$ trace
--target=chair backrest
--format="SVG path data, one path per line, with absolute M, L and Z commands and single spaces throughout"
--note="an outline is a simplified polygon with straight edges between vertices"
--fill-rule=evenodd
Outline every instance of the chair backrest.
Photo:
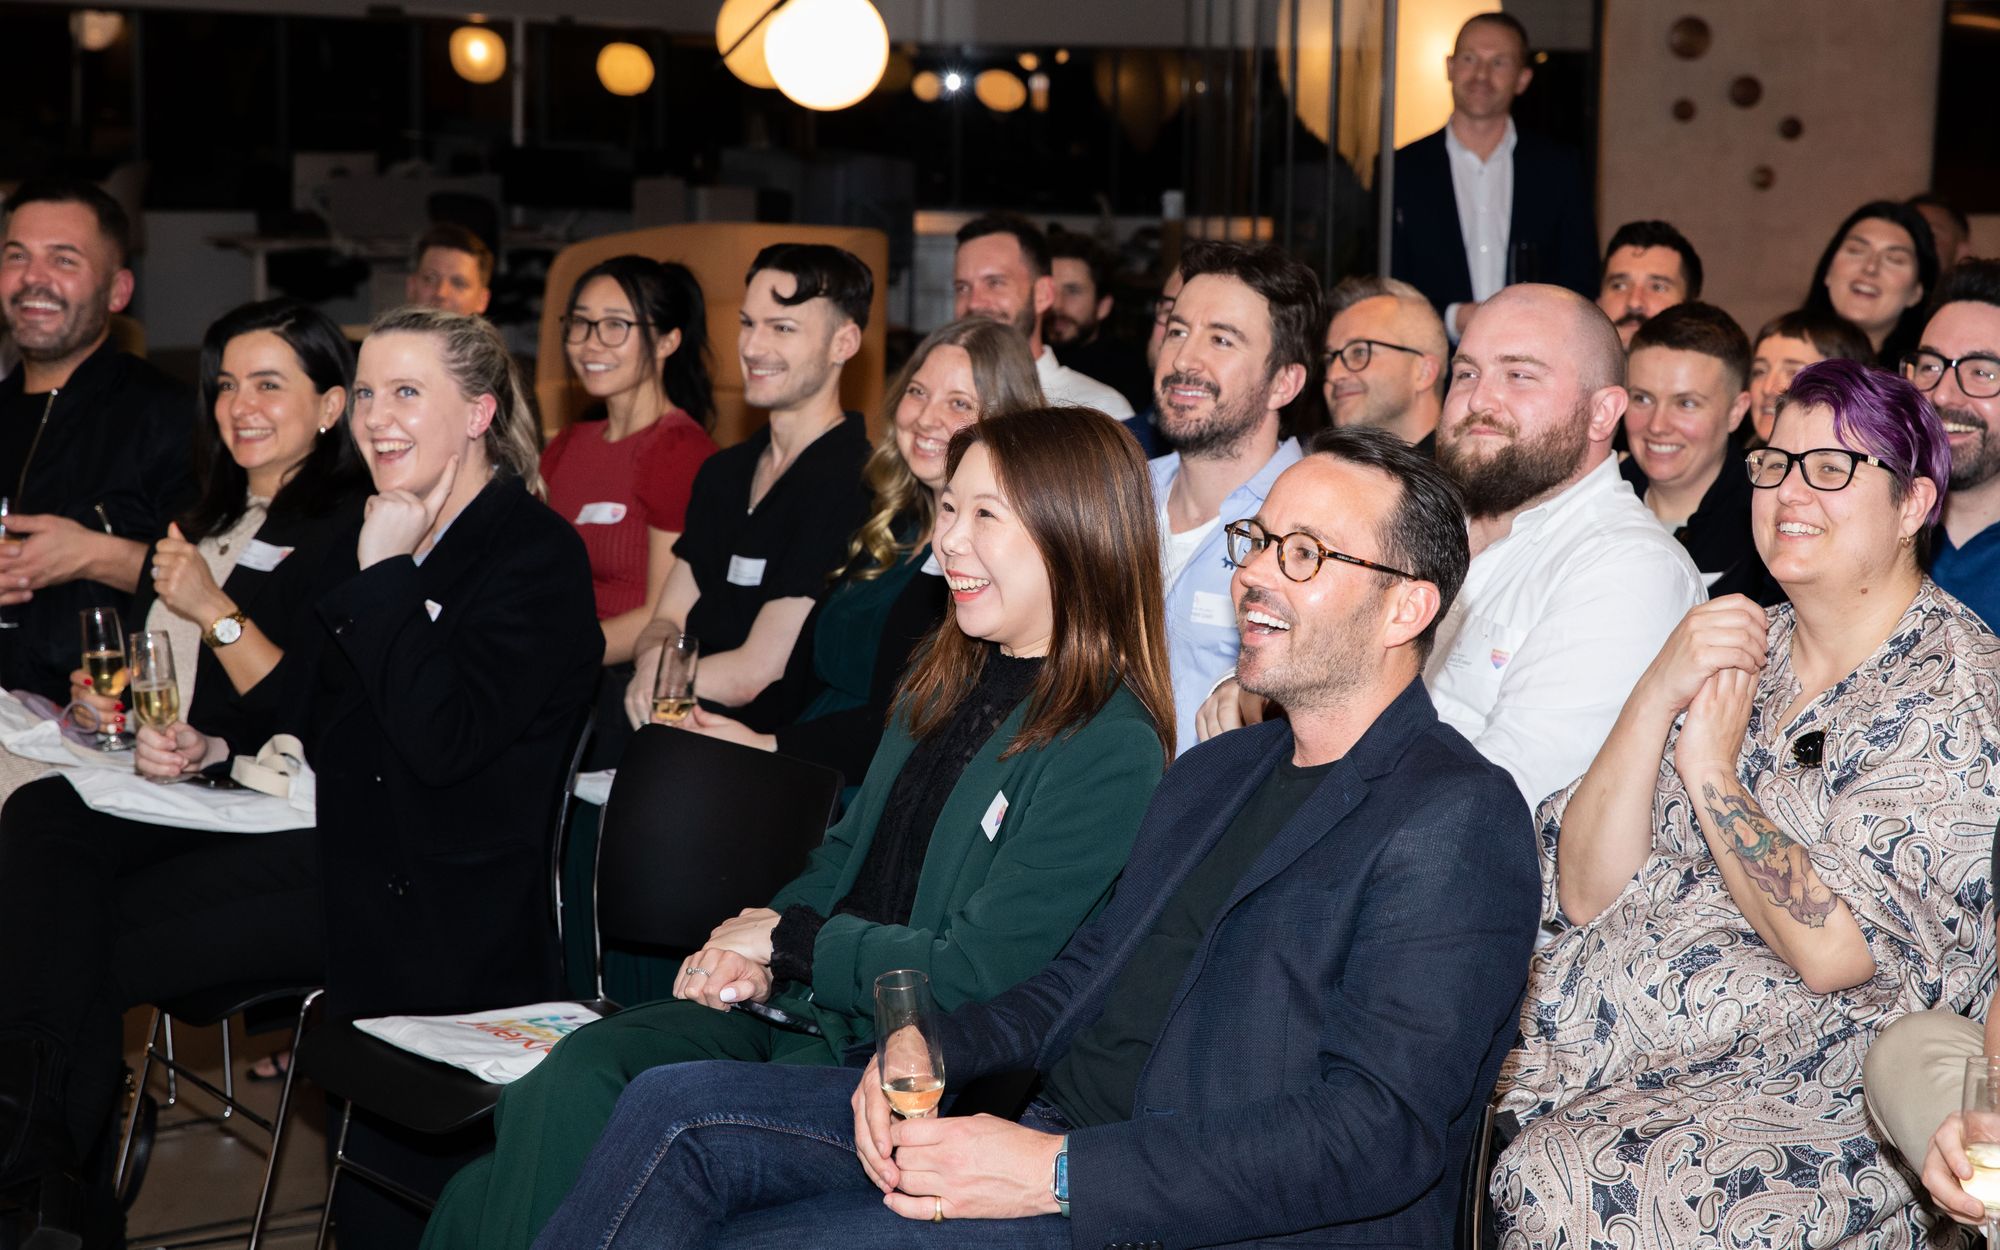
M 810 853 L 822 840 L 842 783 L 839 772 L 822 766 L 664 726 L 643 726 L 624 752 L 604 811 L 598 849 L 595 906 L 601 967 L 604 941 L 685 950 L 697 950 L 715 926 L 746 907 L 762 906 L 803 869 Z
M 552 436 L 578 417 L 591 402 L 571 373 L 562 342 L 560 325 L 574 281 L 593 264 L 628 252 L 681 263 L 692 271 L 704 291 L 713 363 L 712 379 L 717 411 L 713 435 L 724 448 L 746 439 L 764 424 L 764 414 L 745 405 L 735 345 L 746 271 L 762 248 L 778 242 L 826 243 L 845 248 L 860 258 L 874 274 L 875 288 L 861 349 L 844 367 L 841 383 L 841 403 L 866 415 L 874 436 L 884 388 L 889 240 L 882 231 L 861 228 L 757 223 L 697 222 L 622 232 L 573 243 L 555 255 L 547 273 L 536 361 L 536 396 L 545 435 Z
M 586 708 L 580 719 L 570 752 L 563 786 L 555 801 L 552 823 L 550 886 L 556 936 L 560 944 L 564 934 L 564 865 L 568 843 L 568 823 L 580 770 L 594 732 L 595 706 Z

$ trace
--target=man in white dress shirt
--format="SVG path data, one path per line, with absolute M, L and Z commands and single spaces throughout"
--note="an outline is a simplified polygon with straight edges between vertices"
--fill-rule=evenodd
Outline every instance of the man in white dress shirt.
M 1051 404 L 1092 408 L 1121 421 L 1134 415 L 1130 403 L 1113 388 L 1062 365 L 1042 337 L 1042 320 L 1056 300 L 1049 245 L 1042 231 L 1024 218 L 1012 213 L 992 213 L 971 220 L 958 231 L 953 283 L 955 317 L 979 316 L 1017 328 L 1027 340 L 1045 396 Z
M 1442 624 L 1424 676 L 1441 719 L 1467 736 L 1488 759 L 1507 769 L 1531 806 L 1585 772 L 1638 679 L 1686 611 L 1706 598 L 1699 570 L 1620 477 L 1610 442 L 1626 411 L 1625 356 L 1616 329 L 1593 302 L 1561 287 L 1526 285 L 1507 288 L 1480 307 L 1452 360 L 1452 377 L 1438 432 L 1437 458 L 1466 498 L 1472 558 L 1465 586 Z M 1261 716 L 1263 710 L 1229 684 L 1201 709 L 1202 728 L 1212 733 Z

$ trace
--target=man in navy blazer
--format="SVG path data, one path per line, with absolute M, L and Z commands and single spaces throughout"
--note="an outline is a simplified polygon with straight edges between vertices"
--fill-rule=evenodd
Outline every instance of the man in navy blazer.
M 1477 304 L 1507 285 L 1531 281 L 1564 286 L 1592 298 L 1597 294 L 1598 252 L 1592 196 L 1576 153 L 1550 139 L 1515 127 L 1510 106 L 1532 79 L 1526 31 L 1514 17 L 1496 11 L 1474 16 L 1462 27 L 1446 67 L 1455 106 L 1446 126 L 1395 153 L 1391 274 L 1416 286 L 1435 304 L 1455 342 Z
M 1440 1247 L 1449 1244 L 1468 1146 L 1515 1030 L 1537 920 L 1539 877 L 1528 812 L 1509 776 L 1438 720 L 1420 679 L 1425 653 L 1469 563 L 1461 502 L 1433 461 L 1377 429 L 1334 429 L 1276 481 L 1259 515 L 1229 525 L 1244 684 L 1283 702 L 1292 718 L 1217 737 L 1181 757 L 1158 788 L 1114 900 L 1047 968 L 1013 990 L 945 1017 L 937 1029 L 950 1086 L 987 1074 L 1034 1068 L 1038 1094 L 1018 1122 L 991 1116 L 893 1121 L 872 1061 L 857 1087 L 852 1071 L 710 1062 L 655 1069 L 631 1084 L 584 1174 L 538 1247 L 756 1245 L 1166 1247 L 1262 1244 Z

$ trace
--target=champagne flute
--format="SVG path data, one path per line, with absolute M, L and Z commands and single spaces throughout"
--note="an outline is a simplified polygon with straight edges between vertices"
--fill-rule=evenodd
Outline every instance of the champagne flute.
M 1989 1245 L 2000 1246 L 2000 1059 L 1982 1056 L 1967 1059 L 1962 1102 L 1966 1154 L 1974 1173 L 1961 1184 L 1969 1195 L 1981 1201 L 1985 1207 L 1984 1233 Z
M 696 704 L 695 681 L 699 650 L 698 640 L 684 631 L 663 642 L 653 692 L 652 719 L 654 723 L 678 723 L 688 716 Z
M 146 631 L 129 634 L 127 651 L 133 709 L 140 724 L 164 732 L 180 720 L 180 697 L 169 635 L 163 631 Z M 156 778 L 161 781 L 171 781 L 179 778 Z
M 126 689 L 127 675 L 122 624 L 118 611 L 110 607 L 85 608 L 80 614 L 83 640 L 82 662 L 93 692 L 105 698 L 119 699 Z M 132 747 L 136 740 L 121 728 L 107 728 L 107 721 L 100 716 L 96 735 L 99 748 L 105 750 L 124 750 Z
M 8 496 L 0 495 L 0 542 L 4 542 L 17 546 L 25 541 L 9 533 L 7 523 L 11 513 L 11 502 Z M 20 622 L 11 619 L 11 614 L 6 608 L 0 608 L 0 629 L 12 629 L 19 628 Z
M 905 1119 L 924 1118 L 935 1114 L 945 1086 L 945 1071 L 936 1025 L 936 1014 L 927 975 L 921 971 L 906 969 L 887 972 L 876 978 L 875 989 L 879 1076 L 882 1088 L 893 1109 Z

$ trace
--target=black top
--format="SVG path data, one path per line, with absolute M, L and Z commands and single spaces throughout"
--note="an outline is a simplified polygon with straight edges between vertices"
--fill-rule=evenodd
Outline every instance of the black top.
M 150 545 L 195 497 L 191 435 L 198 414 L 191 392 L 145 361 L 119 351 L 107 342 L 77 366 L 67 383 L 53 392 L 25 394 L 25 372 L 18 370 L 0 381 L 0 495 L 8 496 L 13 512 L 59 515 L 96 530 Z M 79 611 L 96 605 L 130 611 L 130 595 L 98 582 L 75 581 L 38 590 L 31 602 L 6 609 L 6 617 L 20 626 L 0 632 L 0 686 L 36 691 L 60 703 L 68 701 L 68 676 L 80 663 Z
M 1008 658 L 991 645 L 976 683 L 939 728 L 918 742 L 898 773 L 852 889 L 836 907 L 834 914 L 850 914 L 872 924 L 907 924 L 934 828 L 952 791 L 966 767 L 1030 691 L 1043 663 L 1043 658 Z M 803 905 L 787 908 L 773 934 L 773 977 L 810 984 L 815 939 L 826 918 Z
M 708 656 L 741 647 L 759 611 L 767 602 L 792 597 L 820 598 L 828 588 L 828 576 L 843 563 L 850 534 L 865 520 L 871 500 L 862 480 L 862 469 L 871 450 L 862 416 L 853 412 L 802 450 L 753 511 L 747 507 L 758 462 L 771 441 L 768 426 L 746 441 L 708 457 L 696 474 L 686 512 L 686 528 L 674 547 L 676 556 L 690 564 L 700 595 L 684 625 Z M 714 709 L 766 733 L 783 718 L 761 697 L 740 708 Z
M 1130 403 L 1135 413 L 1144 411 L 1154 404 L 1153 372 L 1145 365 L 1145 355 L 1142 347 L 1114 339 L 1101 332 L 1090 341 L 1066 346 L 1050 344 L 1062 365 L 1114 389 Z
M 1755 546 L 1750 519 L 1753 489 L 1741 465 L 1746 450 L 1738 435 L 1731 434 L 1719 473 L 1694 512 L 1674 533 L 1702 574 L 1711 599 L 1742 593 L 1766 608 L 1786 600 L 1783 592 L 1767 570 Z M 1649 482 L 1634 456 L 1626 456 L 1619 470 L 1643 501 Z
M 1101 1015 L 1079 1032 L 1048 1072 L 1042 1093 L 1077 1129 L 1132 1120 L 1134 1094 L 1180 983 L 1206 935 L 1214 929 L 1221 909 L 1256 859 L 1334 767 L 1334 762 L 1302 768 L 1284 759 L 1252 795 L 1217 842 L 1166 903 L 1153 926 L 1110 989 Z

